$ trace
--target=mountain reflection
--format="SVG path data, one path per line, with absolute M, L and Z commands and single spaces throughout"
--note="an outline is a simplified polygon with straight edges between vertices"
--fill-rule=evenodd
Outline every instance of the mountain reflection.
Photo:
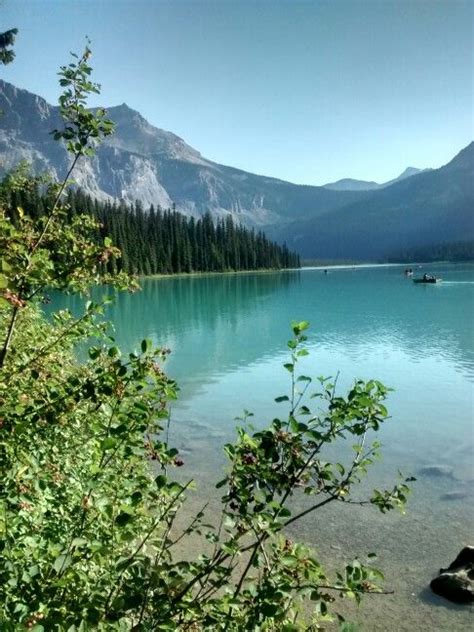
M 124 348 L 132 348 L 144 337 L 150 337 L 155 343 L 172 348 L 172 354 L 166 369 L 176 377 L 208 376 L 217 371 L 221 373 L 256 361 L 281 347 L 281 341 L 274 337 L 274 325 L 268 317 L 281 301 L 288 301 L 291 287 L 300 283 L 300 271 L 280 272 L 282 273 L 246 274 L 148 280 L 144 281 L 141 292 L 133 295 L 121 293 L 110 313 L 116 329 L 119 342 Z
M 290 321 L 305 319 L 311 321 L 310 340 L 335 355 L 335 365 L 341 364 L 338 358 L 349 357 L 361 363 L 374 346 L 404 353 L 413 359 L 442 356 L 473 378 L 474 344 L 471 320 L 474 304 L 473 265 L 429 266 L 435 274 L 444 277 L 444 283 L 434 286 L 417 286 L 404 277 L 400 267 L 332 270 L 326 275 L 319 270 L 154 279 L 144 280 L 141 292 L 134 294 L 120 293 L 106 315 L 115 325 L 117 341 L 125 351 L 135 348 L 143 338 L 151 338 L 155 343 L 173 349 L 167 367 L 168 373 L 179 380 L 204 382 L 214 377 L 280 354 L 285 351 Z M 59 302 L 76 308 L 78 299 L 60 297 Z

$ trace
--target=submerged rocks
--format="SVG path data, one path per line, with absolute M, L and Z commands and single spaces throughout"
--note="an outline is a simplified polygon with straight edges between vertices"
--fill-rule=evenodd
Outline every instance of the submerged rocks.
M 443 501 L 449 501 L 464 500 L 472 496 L 472 491 L 457 490 L 453 490 L 455 491 L 450 491 L 442 494 L 439 498 Z
M 441 477 L 454 478 L 454 474 L 452 466 L 442 465 L 430 465 L 423 467 L 419 470 L 419 474 L 430 477 Z
M 474 600 L 474 546 L 466 546 L 461 551 L 457 557 L 447 569 L 440 569 L 440 574 L 436 578 L 432 580 L 430 585 L 433 592 L 450 600 L 456 603 L 472 603 Z

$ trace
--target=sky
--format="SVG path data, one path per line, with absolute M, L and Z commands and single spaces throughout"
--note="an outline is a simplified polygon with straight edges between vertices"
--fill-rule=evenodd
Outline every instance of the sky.
M 56 74 L 59 66 L 69 62 L 69 51 L 82 52 L 87 35 L 91 40 L 93 76 L 102 86 L 101 96 L 90 101 L 91 106 L 127 104 L 156 126 L 174 132 L 209 159 L 256 173 L 272 176 L 297 183 L 319 185 L 346 177 L 383 182 L 398 176 L 407 166 L 436 168 L 446 163 L 473 139 L 473 26 L 474 0 L 0 0 L 0 31 L 17 26 L 16 62 L 0 68 L 0 77 L 55 104 L 60 93 Z

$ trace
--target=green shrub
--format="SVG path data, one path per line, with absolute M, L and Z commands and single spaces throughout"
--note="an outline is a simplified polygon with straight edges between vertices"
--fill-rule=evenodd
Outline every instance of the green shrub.
M 329 618 L 334 593 L 358 599 L 365 593 L 380 592 L 381 572 L 356 560 L 330 579 L 307 547 L 286 539 L 285 528 L 300 518 L 332 502 L 350 503 L 352 488 L 367 471 L 379 449 L 377 442 L 365 446 L 369 432 L 376 432 L 388 416 L 384 404 L 388 389 L 376 381 L 356 382 L 345 398 L 337 394 L 334 384 L 321 378 L 314 394 L 312 378 L 297 374 L 298 360 L 305 355 L 307 322 L 293 323 L 289 362 L 284 365 L 290 379 L 290 395 L 276 398 L 289 409 L 281 419 L 275 419 L 263 430 L 251 431 L 243 424 L 235 443 L 224 446 L 229 462 L 227 474 L 216 486 L 223 489 L 221 516 L 216 520 L 199 511 L 181 531 L 174 525 L 192 481 L 178 484 L 169 472 L 182 464 L 178 451 L 167 445 L 163 431 L 168 421 L 168 402 L 176 397 L 176 386 L 161 369 L 168 352 L 143 341 L 140 352 L 122 356 L 101 317 L 104 304 L 88 303 L 80 318 L 62 310 L 48 321 L 40 310 L 49 288 L 82 292 L 95 283 L 109 283 L 123 289 L 135 289 L 134 281 L 123 275 L 109 276 L 100 273 L 108 257 L 120 255 L 108 239 L 99 247 L 94 240 L 97 227 L 91 217 L 78 216 L 68 225 L 62 195 L 76 162 L 93 153 L 94 143 L 113 131 L 104 111 L 86 110 L 86 95 L 99 89 L 90 79 L 89 50 L 60 72 L 60 83 L 66 89 L 60 101 L 65 127 L 54 135 L 67 143 L 72 164 L 63 184 L 43 181 L 49 203 L 46 214 L 34 220 L 14 205 L 15 191 L 36 187 L 38 183 L 22 168 L 5 178 L 0 188 L 0 511 L 0 630 L 25 630 L 283 630 L 316 629 Z M 384 511 L 404 505 L 408 489 L 404 480 L 389 491 L 376 491 L 366 502 Z M 329 443 L 353 437 L 353 459 L 346 465 L 325 461 L 324 452 Z M 288 503 L 296 492 L 307 495 L 306 508 L 293 515 Z M 86 361 L 79 361 L 74 349 L 93 340 Z M 309 406 L 313 397 L 323 412 L 313 413 Z M 188 540 L 185 556 L 175 552 Z

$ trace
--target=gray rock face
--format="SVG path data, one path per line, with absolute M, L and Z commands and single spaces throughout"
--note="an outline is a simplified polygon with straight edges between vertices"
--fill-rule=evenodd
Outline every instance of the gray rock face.
M 472 603 L 474 600 L 474 546 L 468 546 L 463 548 L 457 557 L 447 569 L 440 569 L 440 573 L 430 584 L 432 590 L 437 594 L 456 603 Z
M 124 104 L 108 109 L 109 116 L 116 124 L 116 133 L 105 140 L 92 160 L 79 165 L 74 175 L 77 185 L 98 199 L 115 199 L 130 202 L 140 200 L 146 209 L 151 203 L 167 209 L 174 204 L 179 211 L 192 216 L 199 216 L 208 211 L 217 217 L 231 213 L 237 221 L 248 226 L 263 227 L 272 224 L 283 225 L 302 216 L 315 216 L 360 198 L 361 193 L 350 191 L 329 191 L 322 187 L 300 186 L 279 180 L 256 175 L 209 161 L 176 135 L 151 125 L 136 111 Z M 69 163 L 69 158 L 63 146 L 55 142 L 49 133 L 52 129 L 61 127 L 59 108 L 50 105 L 43 99 L 0 80 L 0 107 L 5 113 L 0 119 L 0 172 L 5 172 L 22 160 L 30 161 L 36 171 L 49 171 L 59 178 L 65 174 Z

